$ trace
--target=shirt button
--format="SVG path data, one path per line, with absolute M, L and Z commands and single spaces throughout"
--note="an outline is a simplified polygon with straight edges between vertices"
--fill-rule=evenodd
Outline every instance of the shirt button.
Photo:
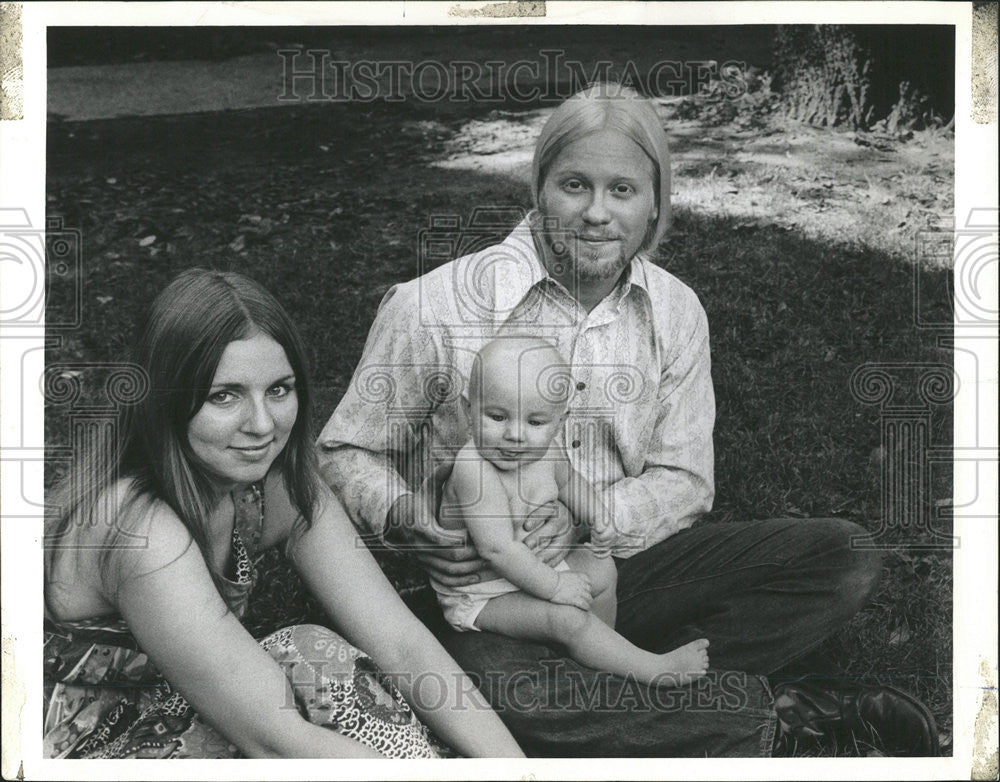
M 586 383 L 582 381 L 578 381 L 576 385 L 576 389 L 579 391 L 583 391 L 586 387 Z
M 576 439 L 572 441 L 571 446 L 573 448 L 579 448 L 582 442 L 578 439 Z

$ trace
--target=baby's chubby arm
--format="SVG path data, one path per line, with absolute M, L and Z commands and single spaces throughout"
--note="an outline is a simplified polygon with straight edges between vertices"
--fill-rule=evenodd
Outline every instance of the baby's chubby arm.
M 531 595 L 549 601 L 573 605 L 584 610 L 589 608 L 591 600 L 589 579 L 583 574 L 567 571 L 558 572 L 538 559 L 524 543 L 515 539 L 509 501 L 494 466 L 482 458 L 472 449 L 462 449 L 449 479 L 450 490 L 458 506 L 452 512 L 460 512 L 471 539 L 480 555 L 496 573 Z
M 601 496 L 594 486 L 574 469 L 567 458 L 556 460 L 554 473 L 559 490 L 559 499 L 566 507 L 572 515 L 575 523 L 584 524 L 590 529 L 593 547 L 597 555 L 608 555 L 615 538 L 613 518 Z

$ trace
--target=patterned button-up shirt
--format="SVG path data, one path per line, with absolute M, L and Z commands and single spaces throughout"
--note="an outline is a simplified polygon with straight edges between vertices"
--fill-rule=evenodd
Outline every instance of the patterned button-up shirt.
M 383 299 L 350 387 L 320 435 L 321 468 L 359 528 L 381 535 L 389 509 L 401 495 L 417 488 L 437 462 L 449 460 L 469 438 L 468 422 L 461 396 L 465 393 L 474 355 L 489 340 L 507 334 L 531 334 L 550 340 L 563 354 L 575 388 L 562 435 L 572 465 L 603 492 L 617 531 L 613 554 L 624 558 L 687 527 L 711 507 L 714 494 L 712 433 L 715 411 L 706 316 L 694 292 L 675 277 L 638 255 L 614 290 L 588 314 L 566 288 L 549 276 L 538 256 L 527 219 L 501 243 L 443 265 L 414 280 L 392 287 Z

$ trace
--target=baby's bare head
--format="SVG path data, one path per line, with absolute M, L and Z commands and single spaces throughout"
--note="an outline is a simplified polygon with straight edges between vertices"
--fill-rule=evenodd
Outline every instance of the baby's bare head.
M 512 336 L 493 339 L 481 348 L 474 359 L 468 389 L 469 402 L 482 403 L 499 390 L 516 391 L 524 402 L 535 400 L 565 407 L 569 401 L 573 386 L 569 367 L 559 351 L 550 343 L 542 338 L 526 336 Z
M 550 344 L 538 338 L 510 337 L 493 340 L 481 349 L 475 358 L 470 379 L 467 402 L 473 441 L 480 454 L 501 471 L 514 470 L 543 458 L 560 430 L 566 414 L 572 386 L 568 369 L 558 351 Z

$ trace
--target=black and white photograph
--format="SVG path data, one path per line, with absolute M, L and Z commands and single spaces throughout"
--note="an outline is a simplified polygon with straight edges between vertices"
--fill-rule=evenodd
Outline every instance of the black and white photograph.
M 988 3 L 760 3 L 393 3 L 54 3 L 3 11 L 20 28 L 24 64 L 4 71 L 2 226 L 4 721 L 4 775 L 25 778 L 698 778 L 996 778 L 997 187 L 996 6 Z M 258 766 L 169 761 L 271 759 Z

